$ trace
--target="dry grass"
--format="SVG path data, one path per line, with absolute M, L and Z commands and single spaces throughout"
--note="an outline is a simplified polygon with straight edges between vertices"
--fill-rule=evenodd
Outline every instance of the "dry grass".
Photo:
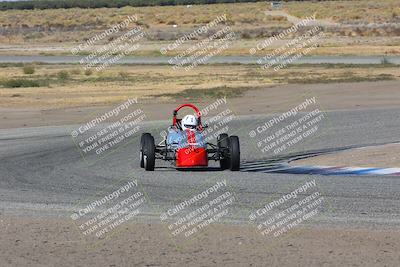
M 315 13 L 317 18 L 322 19 L 329 19 L 336 22 L 345 23 L 380 23 L 391 22 L 398 23 L 400 18 L 400 6 L 398 0 L 384 0 L 380 1 L 368 0 L 362 0 L 360 1 L 333 1 L 309 2 L 306 4 L 302 2 L 295 1 L 285 4 L 285 9 L 292 15 L 301 17 L 305 16 L 309 16 Z
M 149 29 L 153 32 L 153 39 L 161 40 L 166 37 L 158 36 L 156 32 L 163 32 L 192 30 L 213 20 L 217 17 L 226 14 L 227 18 L 226 24 L 239 28 L 248 26 L 253 27 L 261 27 L 266 25 L 273 26 L 286 27 L 290 25 L 286 20 L 277 21 L 264 15 L 263 12 L 249 12 L 250 9 L 265 10 L 267 6 L 265 3 L 253 3 L 252 5 L 246 4 L 239 4 L 195 5 L 190 8 L 183 6 L 145 7 L 136 7 L 89 9 L 81 9 L 77 8 L 64 10 L 60 9 L 50 10 L 9 10 L 0 12 L 0 26 L 10 29 L 16 30 L 17 34 L 12 34 L 2 37 L 4 41 L 12 43 L 37 42 L 45 41 L 55 43 L 60 42 L 83 41 L 87 36 L 91 36 L 119 23 L 125 19 L 130 15 L 136 15 L 138 18 L 137 24 Z M 175 23 L 179 28 L 174 30 Z M 56 29 L 56 31 L 50 31 L 50 29 Z M 65 30 L 70 33 L 67 36 Z M 173 34 L 168 38 L 174 37 Z M 40 32 L 36 31 L 40 28 Z
M 263 25 L 263 23 L 274 21 L 274 19 L 266 17 L 262 12 L 254 12 L 253 8 L 259 11 L 265 10 L 269 5 L 265 3 L 246 3 L 242 4 L 227 4 L 205 5 L 195 5 L 189 8 L 185 6 L 129 7 L 119 8 L 83 9 L 78 8 L 63 10 L 64 9 L 44 10 L 9 10 L 0 12 L 0 23 L 2 26 L 13 27 L 17 26 L 28 27 L 40 26 L 57 27 L 69 27 L 92 26 L 98 28 L 106 28 L 113 24 L 119 23 L 128 16 L 134 14 L 138 16 L 139 24 L 152 27 L 159 26 L 165 26 L 169 28 L 174 24 L 191 26 L 196 25 L 202 25 L 211 21 L 222 14 L 227 14 L 229 24 L 233 25 L 240 24 Z
M 15 44 L 52 43 L 57 45 L 83 41 L 87 37 L 103 31 L 109 27 L 122 21 L 129 15 L 138 15 L 138 24 L 147 28 L 151 39 L 156 40 L 174 39 L 184 32 L 189 32 L 223 14 L 227 15 L 228 20 L 226 24 L 230 25 L 239 35 L 241 39 L 265 38 L 280 29 L 285 28 L 291 25 L 284 17 L 266 16 L 263 12 L 271 7 L 268 2 L 223 4 L 209 5 L 194 5 L 189 8 L 184 6 L 144 7 L 136 7 L 89 9 L 81 9 L 77 8 L 64 10 L 60 9 L 52 10 L 9 10 L 0 12 L 0 25 L 9 33 L 0 36 L 1 43 Z M 385 22 L 398 23 L 400 19 L 400 7 L 397 0 L 386 0 L 380 1 L 364 0 L 362 1 L 344 1 L 300 2 L 289 2 L 284 4 L 284 10 L 295 16 L 304 17 L 317 13 L 317 18 L 344 23 L 381 23 Z M 344 30 L 335 30 L 331 35 L 350 36 L 396 36 L 400 34 L 387 26 L 374 29 L 357 29 L 357 27 Z M 177 28 L 172 27 L 176 24 Z
M 0 88 L 0 107 L 65 107 L 99 105 L 118 103 L 129 97 L 151 98 L 157 94 L 156 102 L 173 97 L 186 97 L 188 92 L 198 91 L 197 97 L 212 97 L 213 89 L 219 88 L 218 94 L 228 94 L 228 96 L 238 96 L 246 90 L 265 88 L 272 85 L 290 83 L 315 83 L 353 81 L 369 81 L 387 79 L 400 79 L 400 71 L 398 67 L 394 66 L 379 65 L 372 68 L 368 66 L 294 66 L 277 72 L 261 70 L 258 66 L 248 65 L 211 65 L 201 66 L 189 71 L 175 71 L 169 66 L 154 65 L 150 66 L 114 66 L 101 73 L 94 72 L 91 76 L 87 76 L 83 72 L 76 72 L 77 65 L 37 65 L 35 74 L 30 76 L 29 79 L 45 79 L 49 82 L 48 86 L 29 88 Z M 9 78 L 15 79 L 26 78 L 21 71 L 21 67 L 9 66 L 0 69 L 0 81 Z M 69 72 L 69 78 L 61 81 L 58 76 L 60 72 Z
M 50 27 L 72 27 L 91 26 L 97 28 L 106 28 L 110 25 L 119 23 L 129 15 L 138 14 L 140 24 L 151 27 L 171 25 L 175 24 L 192 26 L 208 23 L 218 16 L 225 13 L 229 17 L 228 23 L 232 25 L 246 25 L 259 26 L 278 21 L 282 27 L 287 20 L 281 17 L 264 16 L 263 11 L 271 8 L 268 2 L 253 3 L 220 4 L 210 5 L 194 5 L 189 8 L 185 6 L 130 7 L 118 8 L 83 9 L 77 8 L 65 10 L 61 9 L 47 10 L 9 10 L 0 12 L 0 26 L 5 27 L 33 27 L 37 26 Z M 331 19 L 336 22 L 346 23 L 355 21 L 372 23 L 397 22 L 400 16 L 400 7 L 397 0 L 385 0 L 379 1 L 367 0 L 361 1 L 334 1 L 312 2 L 289 2 L 284 4 L 284 10 L 297 17 L 305 17 L 316 13 L 319 19 Z
M 400 55 L 400 37 L 395 38 L 375 37 L 365 37 L 361 38 L 357 37 L 344 37 L 342 38 L 328 37 L 321 41 L 319 46 L 312 50 L 308 55 L 351 55 Z M 71 44 L 67 44 L 57 47 L 58 44 L 51 44 L 45 43 L 41 45 L 26 44 L 16 45 L 11 47 L 7 45 L 3 48 L 0 47 L 0 55 L 71 55 L 70 50 L 75 46 Z M 257 45 L 257 43 L 265 39 L 253 39 L 247 40 L 239 39 L 233 41 L 231 46 L 227 49 L 222 51 L 219 55 L 224 56 L 245 55 L 249 56 L 249 50 Z M 161 56 L 160 47 L 164 47 L 171 43 L 171 41 L 145 41 L 140 43 L 139 49 L 129 54 L 136 56 Z M 262 56 L 272 52 L 275 49 L 286 44 L 289 40 L 275 41 L 268 49 L 258 50 L 255 54 Z M 183 52 L 196 43 L 188 41 L 175 50 L 168 52 L 168 56 L 173 56 Z M 102 46 L 92 46 L 93 50 L 100 48 Z

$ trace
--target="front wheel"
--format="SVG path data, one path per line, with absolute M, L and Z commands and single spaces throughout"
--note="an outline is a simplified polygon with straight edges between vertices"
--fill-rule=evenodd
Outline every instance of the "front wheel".
M 142 153 L 143 157 L 143 165 L 146 171 L 154 171 L 155 163 L 155 148 L 154 137 L 149 134 L 145 134 L 141 137 L 143 137 L 143 149 Z
M 240 168 L 240 147 L 239 140 L 238 136 L 230 136 L 229 139 L 229 144 L 230 164 L 230 170 L 233 171 L 238 171 Z
M 145 137 L 147 136 L 151 136 L 151 134 L 149 133 L 144 133 L 141 135 L 140 146 L 140 167 L 143 168 L 144 168 L 144 157 L 143 153 L 144 149 L 145 139 L 149 137 Z

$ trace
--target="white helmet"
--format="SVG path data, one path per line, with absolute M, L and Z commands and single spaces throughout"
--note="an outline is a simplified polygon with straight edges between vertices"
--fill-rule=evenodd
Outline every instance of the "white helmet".
M 197 123 L 197 118 L 193 115 L 188 115 L 184 116 L 181 122 L 182 128 L 183 130 L 190 129 L 195 129 L 197 127 L 198 121 Z

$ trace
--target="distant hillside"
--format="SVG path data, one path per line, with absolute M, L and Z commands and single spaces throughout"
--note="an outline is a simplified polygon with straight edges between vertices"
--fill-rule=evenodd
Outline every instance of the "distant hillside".
M 26 10 L 38 9 L 55 9 L 66 8 L 64 9 L 73 8 L 103 8 L 101 7 L 118 8 L 128 6 L 140 7 L 143 6 L 156 6 L 200 4 L 232 3 L 251 2 L 266 2 L 262 0 L 94 0 L 32 0 L 28 1 L 0 2 L 0 10 L 5 10 L 16 9 L 21 10 L 28 9 Z

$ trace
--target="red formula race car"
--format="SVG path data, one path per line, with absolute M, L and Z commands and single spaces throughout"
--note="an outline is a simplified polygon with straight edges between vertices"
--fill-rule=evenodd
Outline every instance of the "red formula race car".
M 229 136 L 225 133 L 220 134 L 217 138 L 217 144 L 206 143 L 205 130 L 208 126 L 201 123 L 201 113 L 197 107 L 192 104 L 184 104 L 173 110 L 173 119 L 172 124 L 168 129 L 167 134 L 159 144 L 155 145 L 154 137 L 149 133 L 142 134 L 140 145 L 140 166 L 148 171 L 153 171 L 155 166 L 155 159 L 161 159 L 167 161 L 174 161 L 175 168 L 184 169 L 196 169 L 208 167 L 208 161 L 211 160 L 219 161 L 221 169 L 229 169 L 233 171 L 238 171 L 240 167 L 240 151 L 239 138 L 236 136 Z M 195 115 L 186 115 L 181 119 L 177 119 L 178 111 L 186 106 L 193 109 Z

